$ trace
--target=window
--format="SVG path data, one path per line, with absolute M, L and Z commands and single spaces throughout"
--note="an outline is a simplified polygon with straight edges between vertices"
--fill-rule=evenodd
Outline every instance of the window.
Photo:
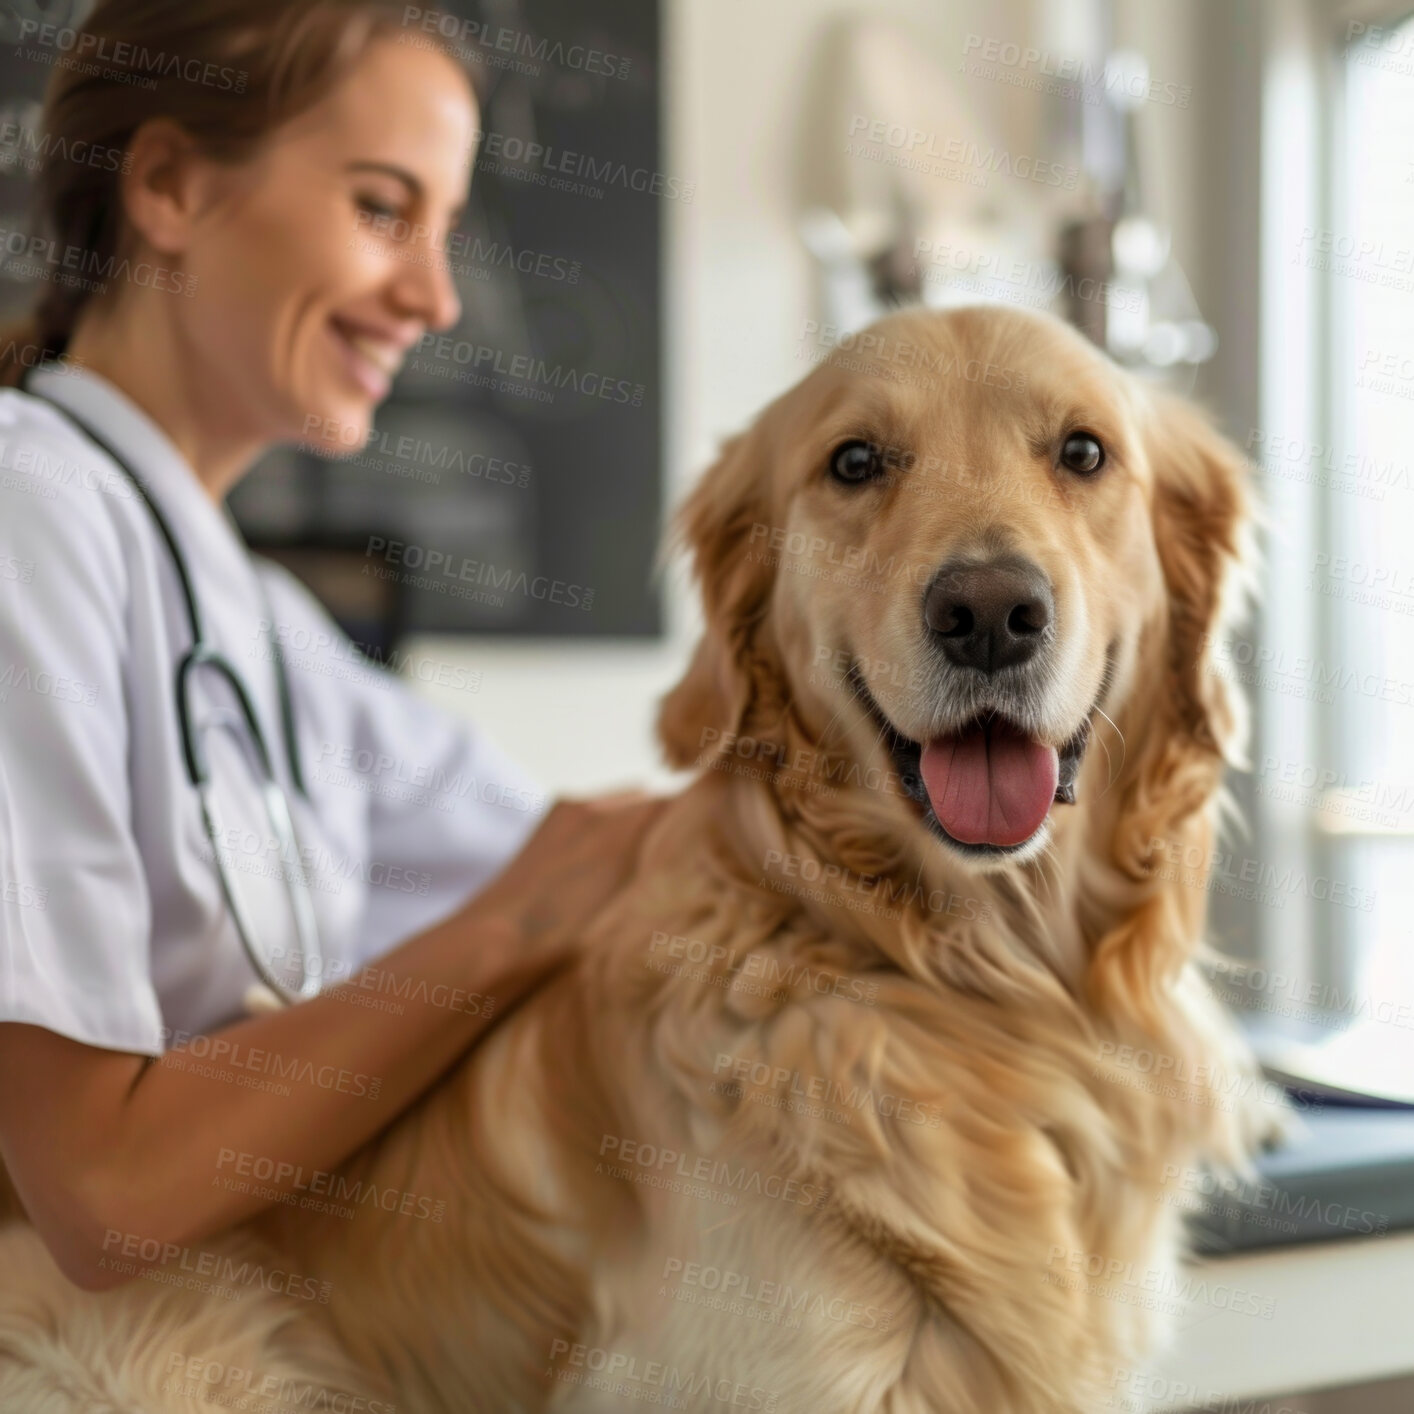
M 1262 628 L 1247 648 L 1246 681 L 1259 720 L 1253 779 L 1262 873 L 1253 914 L 1268 974 L 1236 997 L 1283 1031 L 1303 1022 L 1309 1040 L 1323 1037 L 1353 1061 L 1343 1077 L 1353 1084 L 1380 1085 L 1379 1072 L 1414 1074 L 1414 516 L 1414 17 L 1359 20 L 1324 6 L 1274 5 L 1263 101 L 1263 422 L 1248 446 L 1261 465 L 1268 524 Z

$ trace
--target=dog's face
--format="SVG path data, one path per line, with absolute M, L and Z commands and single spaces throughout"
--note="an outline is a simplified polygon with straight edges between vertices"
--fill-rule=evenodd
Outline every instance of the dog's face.
M 1044 849 L 1053 815 L 1073 802 L 1096 720 L 1117 715 L 1143 675 L 1161 675 L 1192 730 L 1200 718 L 1214 737 L 1215 680 L 1204 681 L 1197 662 L 1218 607 L 1224 561 L 1232 557 L 1243 507 L 1238 460 L 1192 414 L 1163 403 L 1059 321 L 1000 309 L 893 315 L 830 359 L 770 408 L 706 478 L 686 514 L 708 603 L 709 631 L 692 674 L 665 708 L 663 727 L 671 752 L 700 757 L 714 726 L 771 737 L 773 711 L 822 748 L 889 757 L 898 809 L 957 857 L 984 869 L 1028 859 Z

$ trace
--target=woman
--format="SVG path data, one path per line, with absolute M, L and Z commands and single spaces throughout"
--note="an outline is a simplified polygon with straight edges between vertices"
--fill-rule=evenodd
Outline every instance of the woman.
M 432 32 L 403 26 L 403 6 L 362 0 L 101 0 L 78 42 L 55 36 L 39 192 L 50 235 L 47 288 L 29 325 L 0 339 L 0 642 L 0 1150 L 19 1203 L 68 1277 L 93 1290 L 114 1283 L 100 1256 L 111 1233 L 188 1243 L 240 1220 L 279 1196 L 279 1177 L 254 1195 L 214 1181 L 217 1153 L 256 1154 L 304 1171 L 337 1165 L 428 1088 L 499 1012 L 555 964 L 562 933 L 609 894 L 655 808 L 649 802 L 557 807 L 539 832 L 534 788 L 495 748 L 368 665 L 350 665 L 347 643 L 293 578 L 250 559 L 220 503 L 261 452 L 282 440 L 360 446 L 405 353 L 423 333 L 455 324 L 459 302 L 441 255 L 466 195 L 479 117 L 467 76 Z M 294 836 L 261 813 L 259 738 Z M 204 637 L 235 672 L 203 659 L 173 688 L 195 637 Z M 194 783 L 191 750 L 211 763 L 213 816 Z M 281 643 L 326 642 L 326 652 L 286 660 Z M 248 722 L 231 677 L 252 699 Z

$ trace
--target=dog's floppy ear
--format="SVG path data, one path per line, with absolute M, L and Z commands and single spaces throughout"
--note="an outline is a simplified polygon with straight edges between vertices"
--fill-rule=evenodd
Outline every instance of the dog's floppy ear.
M 1246 728 L 1245 705 L 1233 686 L 1213 669 L 1214 650 L 1243 608 L 1250 570 L 1252 502 L 1247 461 L 1198 410 L 1174 397 L 1154 396 L 1148 432 L 1148 457 L 1153 470 L 1152 519 L 1166 599 L 1157 631 L 1163 646 L 1158 676 L 1140 688 L 1129 732 L 1133 761 L 1124 786 L 1111 845 L 1111 862 L 1132 881 L 1163 880 L 1137 915 L 1101 941 L 1096 960 L 1106 983 L 1149 992 L 1161 977 L 1171 977 L 1193 949 L 1204 913 L 1206 860 L 1214 834 L 1214 813 L 1225 763 L 1239 760 Z M 1188 863 L 1176 871 L 1167 868 L 1175 858 Z
M 744 730 L 765 665 L 761 643 L 766 608 L 774 580 L 767 439 L 762 419 L 751 428 L 728 441 L 715 464 L 707 470 L 678 513 L 674 538 L 689 548 L 704 603 L 705 631 L 684 678 L 663 698 L 657 729 L 670 765 L 684 769 L 713 754 L 727 734 Z
M 1157 399 L 1151 458 L 1155 474 L 1153 505 L 1154 532 L 1168 597 L 1168 671 L 1179 739 L 1205 755 L 1218 771 L 1223 757 L 1240 746 L 1246 720 L 1243 699 L 1212 667 L 1215 646 L 1243 612 L 1251 582 L 1253 509 L 1250 466 L 1238 449 L 1218 433 L 1203 413 L 1176 398 Z

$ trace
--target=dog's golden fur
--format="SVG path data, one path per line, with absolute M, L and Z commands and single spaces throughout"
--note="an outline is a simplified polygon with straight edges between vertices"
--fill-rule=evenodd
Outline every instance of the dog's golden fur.
M 585 930 L 582 959 L 505 1019 L 450 1077 L 344 1168 L 347 1179 L 447 1200 L 440 1224 L 367 1208 L 353 1221 L 277 1207 L 238 1238 L 332 1284 L 328 1308 L 287 1301 L 282 1334 L 266 1292 L 215 1310 L 144 1281 L 90 1296 L 57 1282 L 28 1228 L 4 1233 L 0 1397 L 6 1409 L 83 1410 L 81 1400 L 16 1401 L 51 1369 L 96 1359 L 100 1332 L 149 1316 L 139 1355 L 158 1371 L 205 1353 L 258 1376 L 331 1330 L 367 1376 L 311 1367 L 309 1377 L 414 1411 L 611 1410 L 650 1396 L 680 1408 L 1038 1414 L 1096 1409 L 1119 1367 L 1141 1364 L 1157 1333 L 1145 1311 L 1084 1278 L 1097 1261 L 1162 1275 L 1179 1259 L 1178 1209 L 1162 1201 L 1165 1165 L 1242 1161 L 1253 1127 L 1226 1097 L 1249 1063 L 1194 967 L 1205 919 L 1203 873 L 1168 863 L 1208 855 L 1224 762 L 1242 727 L 1227 685 L 1206 664 L 1241 565 L 1248 505 L 1243 461 L 1197 414 L 1122 373 L 1059 322 L 1013 311 L 894 314 L 853 355 L 833 354 L 733 440 L 690 498 L 679 522 L 703 590 L 707 627 L 689 672 L 664 703 L 659 727 L 670 760 L 697 773 L 653 830 L 631 883 Z M 1054 583 L 1059 663 L 1032 727 L 1053 745 L 1093 722 L 1075 805 L 1055 805 L 1039 847 L 979 865 L 942 842 L 892 780 L 887 752 L 845 669 L 854 662 L 882 712 L 904 733 L 926 735 L 928 671 L 918 637 L 920 583 L 951 553 L 1020 548 Z M 855 437 L 889 450 L 887 474 L 866 488 L 834 485 L 826 472 L 833 447 Z M 160 1394 L 122 1356 L 109 1370 L 136 1410 L 206 1408 L 180 1381 Z M 1055 440 L 1078 425 L 1103 439 L 1110 463 L 1093 479 L 1056 469 Z M 1173 1085 L 1121 1065 L 1126 1044 L 1172 1063 Z

